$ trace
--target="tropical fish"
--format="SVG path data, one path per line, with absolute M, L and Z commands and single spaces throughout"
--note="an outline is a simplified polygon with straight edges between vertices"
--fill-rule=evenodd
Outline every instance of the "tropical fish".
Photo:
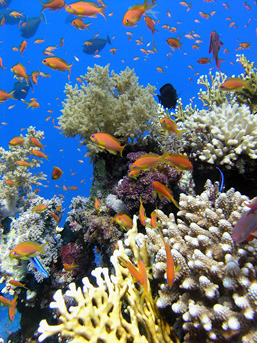
M 136 179 L 137 179 L 137 178 L 139 175 L 141 171 L 140 169 L 132 169 L 134 170 L 130 170 L 130 173 L 129 171 L 128 176 L 133 178 Z
M 45 16 L 42 12 L 40 15 L 40 17 L 32 17 L 24 20 L 22 24 L 20 29 L 21 33 L 21 36 L 25 38 L 29 38 L 33 36 L 36 32 L 42 20 L 45 24 L 46 22 Z
M 105 149 L 111 153 L 116 155 L 117 153 L 117 151 L 119 151 L 122 158 L 122 153 L 125 147 L 125 145 L 123 146 L 120 145 L 120 141 L 116 138 L 106 133 L 95 133 L 90 136 L 90 138 L 94 143 L 98 144 L 100 148 Z
M 154 28 L 155 22 L 153 19 L 146 15 L 144 15 L 144 20 L 149 30 L 151 30 L 151 31 L 154 36 L 154 32 L 158 32 L 159 31 Z
M 229 91 L 239 91 L 243 88 L 247 88 L 251 93 L 251 87 L 250 89 L 251 81 L 252 80 L 243 81 L 241 78 L 237 77 L 230 77 L 229 79 L 222 83 L 219 87 L 220 90 Z
M 24 140 L 24 138 L 20 136 L 12 138 L 9 142 L 9 145 L 15 146 L 23 144 Z
M 47 207 L 48 206 L 44 204 L 40 204 L 36 206 L 32 209 L 32 212 L 43 212 Z
M 47 145 L 42 145 L 35 137 L 31 137 L 30 139 L 33 144 L 38 147 L 44 149 L 44 147 Z
M 53 180 L 56 180 L 60 179 L 61 175 L 62 177 L 63 171 L 58 167 L 54 167 L 54 168 L 52 172 L 52 176 L 51 176 Z
M 173 284 L 174 279 L 175 275 L 175 270 L 173 258 L 171 253 L 169 245 L 165 242 L 162 231 L 159 228 L 158 230 L 161 236 L 162 240 L 164 244 L 166 255 L 166 265 L 167 263 L 166 271 L 167 279 L 169 286 L 172 286 Z
M 1 56 L 0 58 L 0 67 L 3 71 L 7 68 L 4 66 L 3 67 L 3 62 Z
M 5 180 L 4 183 L 8 186 L 13 186 L 18 185 L 18 183 L 13 181 L 9 179 L 7 180 Z
M 76 265 L 74 261 L 70 264 L 67 264 L 63 263 L 63 268 L 64 266 L 65 271 L 69 272 L 74 271 L 72 270 L 79 267 L 79 265 Z
M 85 30 L 85 27 L 89 32 L 89 30 L 88 26 L 92 23 L 89 23 L 85 24 L 81 18 L 75 18 L 71 23 L 73 26 L 79 30 Z
M 27 47 L 27 43 L 26 40 L 23 40 L 19 47 L 19 50 L 21 54 L 24 52 Z
M 18 17 L 13 16 L 10 14 L 14 11 L 8 9 L 4 9 L 0 11 L 0 22 L 4 21 L 5 24 L 9 24 L 12 25 L 17 24 L 19 23 L 21 19 Z
M 25 288 L 23 289 L 28 289 L 24 284 L 16 280 L 9 280 L 8 283 L 13 286 L 16 287 Z
M 172 133 L 176 133 L 179 138 L 181 138 L 180 133 L 185 131 L 183 130 L 179 130 L 177 126 L 176 122 L 169 118 L 162 118 L 160 121 L 161 124 L 165 131 L 166 129 L 170 134 Z
M 126 26 L 130 27 L 131 26 L 136 26 L 136 25 L 141 19 L 143 14 L 150 9 L 155 6 L 154 2 L 153 1 L 149 4 L 147 4 L 147 0 L 145 0 L 143 4 L 138 4 L 130 8 L 125 14 L 122 21 L 123 25 Z
M 142 225 L 145 226 L 146 222 L 146 218 L 145 211 L 143 204 L 142 198 L 140 196 L 140 203 L 139 214 L 139 218 Z
M 176 38 L 170 38 L 166 40 L 167 44 L 174 50 L 175 49 L 181 49 L 182 42 L 181 44 L 180 41 L 180 40 Z
M 101 208 L 101 204 L 97 197 L 95 197 L 95 199 L 94 206 L 96 211 L 99 212 L 100 208 Z
M 15 299 L 10 300 L 4 297 L 5 296 L 0 296 L 0 301 L 3 305 L 8 307 L 9 309 L 9 319 L 11 322 L 15 319 L 14 318 L 16 311 L 17 300 L 18 296 L 16 294 L 14 298 Z
M 112 44 L 109 36 L 108 34 L 106 39 L 95 37 L 84 42 L 83 48 L 83 52 L 87 54 L 95 54 L 99 52 L 105 47 L 106 43 Z
M 210 57 L 209 59 L 204 57 L 199 59 L 198 58 L 197 63 L 201 64 L 205 64 L 210 63 Z
M 209 53 L 213 52 L 213 61 L 215 58 L 216 64 L 216 66 L 219 71 L 221 71 L 220 68 L 221 63 L 226 61 L 218 58 L 218 53 L 220 49 L 223 44 L 219 39 L 219 38 L 218 34 L 214 31 L 211 31 L 210 38 Z
M 8 93 L 4 90 L 0 90 L 0 103 L 2 103 L 7 100 L 9 99 L 13 99 L 13 91 L 12 91 L 9 93 Z
M 164 162 L 169 164 L 170 165 L 175 167 L 179 170 L 181 171 L 185 170 L 189 170 L 193 168 L 193 166 L 191 162 L 189 160 L 187 156 L 179 154 L 171 154 L 165 153 L 163 156 L 163 158 Z
M 149 153 L 144 155 L 143 155 L 140 157 L 132 164 L 131 169 L 132 170 L 136 170 L 134 169 L 141 170 L 148 170 L 157 166 L 158 164 L 158 163 L 162 162 L 162 156 L 159 155 L 154 153 Z
M 161 201 L 163 195 L 170 203 L 172 201 L 174 205 L 178 208 L 179 208 L 179 206 L 177 202 L 174 198 L 170 189 L 164 185 L 157 181 L 153 181 L 155 182 L 152 182 L 153 188 L 154 189 L 153 193 L 153 197 L 155 197 L 157 193 Z
M 48 242 L 41 245 L 37 242 L 33 241 L 26 241 L 28 242 L 23 242 L 21 243 L 12 250 L 10 254 L 10 257 L 18 259 L 22 259 L 26 260 L 37 255 L 38 253 L 43 254 L 45 254 L 44 247 Z
M 26 161 L 20 160 L 18 161 L 15 162 L 15 163 L 20 166 L 25 167 L 29 167 L 30 165 L 30 163 Z
M 160 103 L 166 108 L 170 108 L 168 109 L 174 108 L 176 107 L 177 99 L 178 101 L 178 96 L 175 88 L 169 83 L 167 83 L 160 88 L 160 95 L 157 95 Z
M 102 15 L 106 20 L 106 17 L 104 13 L 105 9 L 107 6 L 106 5 L 100 6 L 97 3 L 84 1 L 77 1 L 79 2 L 75 2 L 68 5 L 65 4 L 65 10 L 70 13 L 77 16 L 86 17 L 84 16 L 94 17 L 98 14 Z
M 220 181 L 219 186 L 219 190 L 221 193 L 224 187 L 224 175 L 220 168 L 216 166 L 216 169 L 218 169 L 220 174 Z
M 42 158 L 46 158 L 44 159 L 48 160 L 47 156 L 41 151 L 37 150 L 31 150 L 30 153 L 31 154 L 37 157 Z
M 121 213 L 117 213 L 112 219 L 112 221 L 114 221 L 120 225 L 123 230 L 127 231 L 133 227 L 133 222 L 131 218 L 124 212 L 119 212 Z
M 58 57 L 52 56 L 54 57 L 48 57 L 43 59 L 42 62 L 45 65 L 49 67 L 54 70 L 58 70 L 60 71 L 65 72 L 65 70 L 71 71 L 72 64 L 68 65 L 68 63 L 63 59 Z
M 43 3 L 41 0 L 40 2 L 43 6 L 42 11 L 44 11 L 46 9 L 50 9 L 51 11 L 58 10 L 59 10 L 65 6 L 65 4 L 64 0 L 50 0 L 46 3 Z
M 33 265 L 36 270 L 40 273 L 46 278 L 50 277 L 49 276 L 49 273 L 47 272 L 42 264 L 39 260 L 37 256 L 32 256 L 34 257 L 30 257 L 29 260 Z
M 24 78 L 26 81 L 28 85 L 29 83 L 29 75 L 26 74 L 26 69 L 24 65 L 23 65 L 19 62 L 11 68 L 11 71 L 19 78 Z
M 232 233 L 232 237 L 235 243 L 240 243 L 246 240 L 249 235 L 257 229 L 257 198 L 255 198 L 248 204 L 244 204 L 249 207 L 250 207 L 250 210 L 239 219 L 234 228 Z

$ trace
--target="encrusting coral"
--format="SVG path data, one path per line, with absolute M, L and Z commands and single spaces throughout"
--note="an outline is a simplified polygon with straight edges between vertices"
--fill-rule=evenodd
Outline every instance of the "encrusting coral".
M 90 154 L 98 153 L 101 149 L 95 144 L 90 141 L 91 134 L 99 132 L 104 132 L 121 139 L 122 144 L 128 143 L 129 138 L 133 140 L 142 136 L 146 131 L 153 132 L 155 127 L 150 124 L 155 120 L 156 116 L 157 104 L 153 97 L 154 87 L 149 84 L 145 87 L 138 85 L 138 79 L 132 69 L 127 68 L 119 74 L 111 73 L 111 78 L 109 75 L 109 65 L 103 67 L 96 65 L 92 68 L 88 67 L 88 73 L 83 78 L 88 84 L 81 83 L 80 89 L 76 83 L 74 89 L 71 85 L 66 84 L 65 92 L 67 97 L 63 105 L 62 115 L 59 118 L 59 123 L 64 134 L 68 137 L 74 137 L 78 135 L 83 139 L 82 144 L 86 144 Z
M 25 141 L 20 145 L 10 145 L 10 150 L 8 151 L 1 147 L 0 148 L 0 157 L 1 161 L 0 166 L 0 172 L 1 176 L 0 183 L 0 216 L 4 217 L 7 216 L 14 216 L 19 212 L 20 212 L 25 202 L 24 198 L 32 189 L 32 185 L 36 186 L 41 185 L 41 181 L 46 179 L 46 175 L 41 172 L 36 173 L 32 173 L 30 169 L 38 168 L 43 161 L 36 158 L 30 154 L 30 150 L 39 150 L 31 141 L 31 138 L 34 137 L 39 141 L 43 139 L 44 131 L 37 131 L 32 126 L 27 129 L 27 135 L 24 137 L 20 135 Z M 29 168 L 16 164 L 17 161 L 29 162 Z M 8 181 L 12 181 L 12 185 L 8 185 Z
M 69 338 L 71 342 L 130 342 L 139 343 L 148 342 L 157 343 L 161 342 L 166 343 L 179 342 L 172 328 L 162 319 L 156 306 L 153 301 L 150 288 L 148 288 L 148 295 L 142 297 L 142 286 L 135 284 L 132 276 L 126 267 L 121 266 L 119 260 L 121 256 L 125 261 L 129 261 L 121 241 L 119 241 L 117 247 L 111 259 L 114 270 L 114 275 L 109 276 L 109 272 L 107 268 L 97 268 L 91 273 L 96 279 L 97 286 L 93 286 L 87 277 L 83 279 L 83 291 L 73 283 L 69 284 L 69 289 L 63 296 L 61 290 L 57 291 L 54 296 L 54 302 L 50 303 L 50 307 L 58 310 L 60 324 L 55 326 L 48 325 L 45 319 L 41 321 L 38 331 L 40 334 L 39 341 L 42 342 L 45 338 L 58 333 L 65 338 Z M 142 256 L 146 257 L 145 251 L 144 247 L 138 248 L 132 238 L 137 233 L 135 216 L 133 228 L 130 231 L 130 236 L 128 244 L 131 243 L 130 247 L 134 254 L 134 263 L 139 261 Z M 68 297 L 73 300 L 72 304 L 68 309 L 65 301 Z
M 256 336 L 257 286 L 255 266 L 257 262 L 256 253 L 257 244 L 256 240 L 238 245 L 234 244 L 231 235 L 234 225 L 247 210 L 243 202 L 249 199 L 232 189 L 224 193 L 220 193 L 218 183 L 213 185 L 208 181 L 204 192 L 200 195 L 195 197 L 182 194 L 179 203 L 181 209 L 177 214 L 179 218 L 177 225 L 173 214 L 166 216 L 161 210 L 156 210 L 159 218 L 158 225 L 171 249 L 175 265 L 180 267 L 175 274 L 174 284 L 170 287 L 164 279 L 166 264 L 166 255 L 161 237 L 157 231 L 147 228 L 147 235 L 140 234 L 135 238 L 139 245 L 145 239 L 148 256 L 155 256 L 153 267 L 153 278 L 159 281 L 159 296 L 157 300 L 157 306 L 161 308 L 171 307 L 174 312 L 178 315 L 177 322 L 183 322 L 183 328 L 186 333 L 183 341 L 192 343 L 199 342 L 256 342 Z

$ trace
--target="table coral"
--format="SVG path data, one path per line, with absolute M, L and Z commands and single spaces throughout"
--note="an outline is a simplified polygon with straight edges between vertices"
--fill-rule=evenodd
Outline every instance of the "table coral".
M 107 268 L 97 268 L 91 273 L 96 279 L 97 286 L 93 286 L 87 277 L 83 279 L 83 292 L 80 287 L 77 289 L 74 283 L 69 285 L 69 290 L 63 295 L 61 290 L 57 291 L 54 296 L 54 301 L 50 305 L 51 308 L 58 310 L 60 324 L 55 326 L 48 325 L 46 320 L 41 321 L 38 331 L 40 334 L 39 341 L 42 342 L 45 338 L 58 333 L 64 338 L 69 338 L 71 342 L 124 342 L 145 343 L 149 342 L 156 343 L 178 343 L 178 340 L 174 333 L 173 329 L 162 319 L 149 291 L 149 296 L 142 298 L 142 285 L 137 287 L 132 276 L 126 267 L 122 267 L 118 258 L 122 256 L 126 261 L 128 259 L 121 241 L 119 241 L 117 247 L 111 259 L 115 271 L 114 275 L 109 276 L 109 272 Z M 131 247 L 137 258 L 140 254 L 140 249 L 137 249 L 134 243 L 130 240 L 133 243 Z M 73 304 L 68 308 L 65 301 L 68 297 L 73 300 Z M 137 232 L 136 227 L 136 218 L 135 218 L 133 227 L 130 234 Z M 135 255 L 134 260 L 138 260 Z
M 39 167 L 42 161 L 34 157 L 30 154 L 30 150 L 37 150 L 38 148 L 31 142 L 30 138 L 33 137 L 40 141 L 44 138 L 44 131 L 37 131 L 32 126 L 27 129 L 26 137 L 20 136 L 24 138 L 23 144 L 14 146 L 10 145 L 10 150 L 6 150 L 0 146 L 0 157 L 1 161 L 0 166 L 0 172 L 1 176 L 0 183 L 0 214 L 2 217 L 7 216 L 14 216 L 19 212 L 20 212 L 24 203 L 24 198 L 32 189 L 32 185 L 36 186 L 41 185 L 41 181 L 46 179 L 46 175 L 41 172 L 35 173 L 31 172 L 34 168 Z M 15 161 L 22 161 L 29 162 L 29 168 L 18 165 Z M 5 183 L 9 180 L 15 183 L 11 186 Z
M 138 84 L 138 79 L 132 69 L 127 68 L 119 74 L 111 73 L 111 78 L 109 75 L 109 65 L 102 67 L 96 64 L 93 68 L 88 67 L 88 73 L 83 78 L 87 84 L 83 83 L 79 87 L 77 84 L 73 87 L 67 83 L 65 90 L 67 97 L 63 105 L 62 115 L 59 118 L 59 124 L 64 134 L 68 137 L 74 137 L 78 134 L 83 140 L 82 144 L 86 144 L 89 150 L 89 154 L 92 155 L 101 151 L 99 147 L 90 141 L 90 135 L 97 132 L 105 132 L 121 139 L 122 144 L 128 143 L 129 139 L 133 140 L 142 136 L 147 131 L 152 132 L 154 129 L 151 123 L 158 120 L 156 115 L 157 105 L 153 97 L 154 87 L 148 84 L 145 88 Z
M 147 228 L 147 235 L 139 234 L 136 238 L 136 242 L 146 238 L 146 245 L 149 256 L 155 256 L 153 267 L 153 278 L 159 281 L 159 296 L 156 304 L 161 308 L 171 307 L 174 312 L 178 314 L 177 321 L 183 323 L 183 328 L 186 333 L 183 341 L 193 343 L 198 342 L 256 342 L 248 339 L 257 334 L 256 329 L 256 313 L 257 309 L 256 292 L 257 287 L 255 266 L 257 262 L 256 253 L 257 244 L 256 240 L 236 245 L 233 241 L 231 235 L 234 225 L 247 210 L 243 204 L 248 198 L 231 189 L 225 193 L 219 193 L 218 184 L 213 185 L 208 181 L 204 192 L 197 197 L 181 194 L 179 205 L 181 209 L 178 213 L 178 223 L 176 223 L 173 214 L 166 216 L 162 211 L 157 210 L 159 218 L 159 226 L 162 231 L 166 241 L 170 246 L 175 265 L 181 267 L 176 272 L 173 286 L 169 287 L 164 277 L 166 265 L 166 256 L 161 237 L 157 231 Z

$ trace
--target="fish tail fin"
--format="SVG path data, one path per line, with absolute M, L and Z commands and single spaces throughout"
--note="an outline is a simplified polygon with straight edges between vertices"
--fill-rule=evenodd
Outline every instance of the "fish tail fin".
M 109 35 L 107 33 L 107 38 L 106 39 L 107 43 L 111 44 L 111 41 Z
M 46 25 L 47 23 L 47 21 L 44 13 L 41 11 L 40 17 L 41 21 L 45 23 Z
M 180 207 L 178 203 L 174 198 L 172 195 L 171 199 L 172 203 L 179 209 L 180 209 Z
M 181 134 L 185 133 L 186 132 L 188 131 L 185 129 L 182 130 L 179 130 L 176 132 L 178 137 L 181 139 Z
M 123 157 L 122 154 L 124 149 L 126 145 L 122 146 L 121 145 L 120 152 L 120 156 Z
M 225 61 L 227 60 L 225 60 L 219 59 L 217 56 L 216 62 L 216 66 L 219 72 L 221 72 L 220 67 L 221 63 Z
M 251 94 L 253 91 L 252 87 L 251 86 L 252 82 L 251 84 L 251 80 L 249 80 L 245 82 L 244 87 L 244 88 L 248 89 L 248 90 Z
M 46 244 L 47 246 L 48 242 L 47 242 L 43 244 L 38 247 L 38 252 L 42 253 L 40 254 L 45 254 L 46 253 L 44 248 Z
M 68 71 L 71 72 L 71 68 L 73 64 L 71 64 L 67 66 Z
M 105 16 L 105 10 L 107 6 L 108 5 L 103 5 L 101 8 L 99 13 L 104 17 L 107 22 L 106 14 Z

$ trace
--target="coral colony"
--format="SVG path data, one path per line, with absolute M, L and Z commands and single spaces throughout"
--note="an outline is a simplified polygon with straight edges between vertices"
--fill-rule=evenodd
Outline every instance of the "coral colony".
M 21 336 L 30 339 L 36 338 L 40 342 L 58 342 L 138 342 L 169 343 L 190 342 L 257 342 L 257 329 L 256 232 L 257 228 L 256 199 L 251 199 L 255 189 L 257 149 L 256 93 L 256 68 L 241 54 L 237 60 L 244 66 L 245 74 L 231 80 L 221 73 L 215 75 L 201 76 L 198 83 L 207 88 L 198 92 L 204 108 L 184 107 L 179 98 L 174 121 L 170 117 L 168 111 L 156 103 L 153 97 L 154 88 L 150 84 L 145 88 L 139 85 L 134 71 L 128 68 L 119 74 L 109 73 L 109 66 L 89 68 L 80 86 L 66 85 L 65 92 L 67 96 L 59 121 L 63 134 L 68 137 L 80 136 L 87 147 L 94 166 L 94 177 L 90 198 L 79 196 L 73 198 L 64 227 L 57 226 L 63 213 L 62 200 L 57 197 L 45 199 L 31 191 L 31 186 L 40 184 L 46 175 L 33 172 L 42 160 L 43 133 L 30 127 L 26 136 L 15 137 L 8 152 L 1 148 L 1 232 L 1 256 L 0 267 L 5 285 L 2 293 L 15 295 L 11 301 L 1 296 L 0 301 L 9 308 L 9 314 L 12 319 L 16 305 L 22 317 L 29 321 L 35 313 L 38 320 L 32 322 L 30 329 L 21 328 Z M 221 182 L 207 180 L 203 189 L 199 190 L 196 174 L 209 169 L 221 175 Z M 241 177 L 247 187 L 241 191 L 231 187 L 224 190 L 224 183 L 231 184 L 234 178 Z M 95 255 L 100 255 L 100 266 L 96 266 Z M 25 166 L 26 162 L 31 164 L 29 171 Z

